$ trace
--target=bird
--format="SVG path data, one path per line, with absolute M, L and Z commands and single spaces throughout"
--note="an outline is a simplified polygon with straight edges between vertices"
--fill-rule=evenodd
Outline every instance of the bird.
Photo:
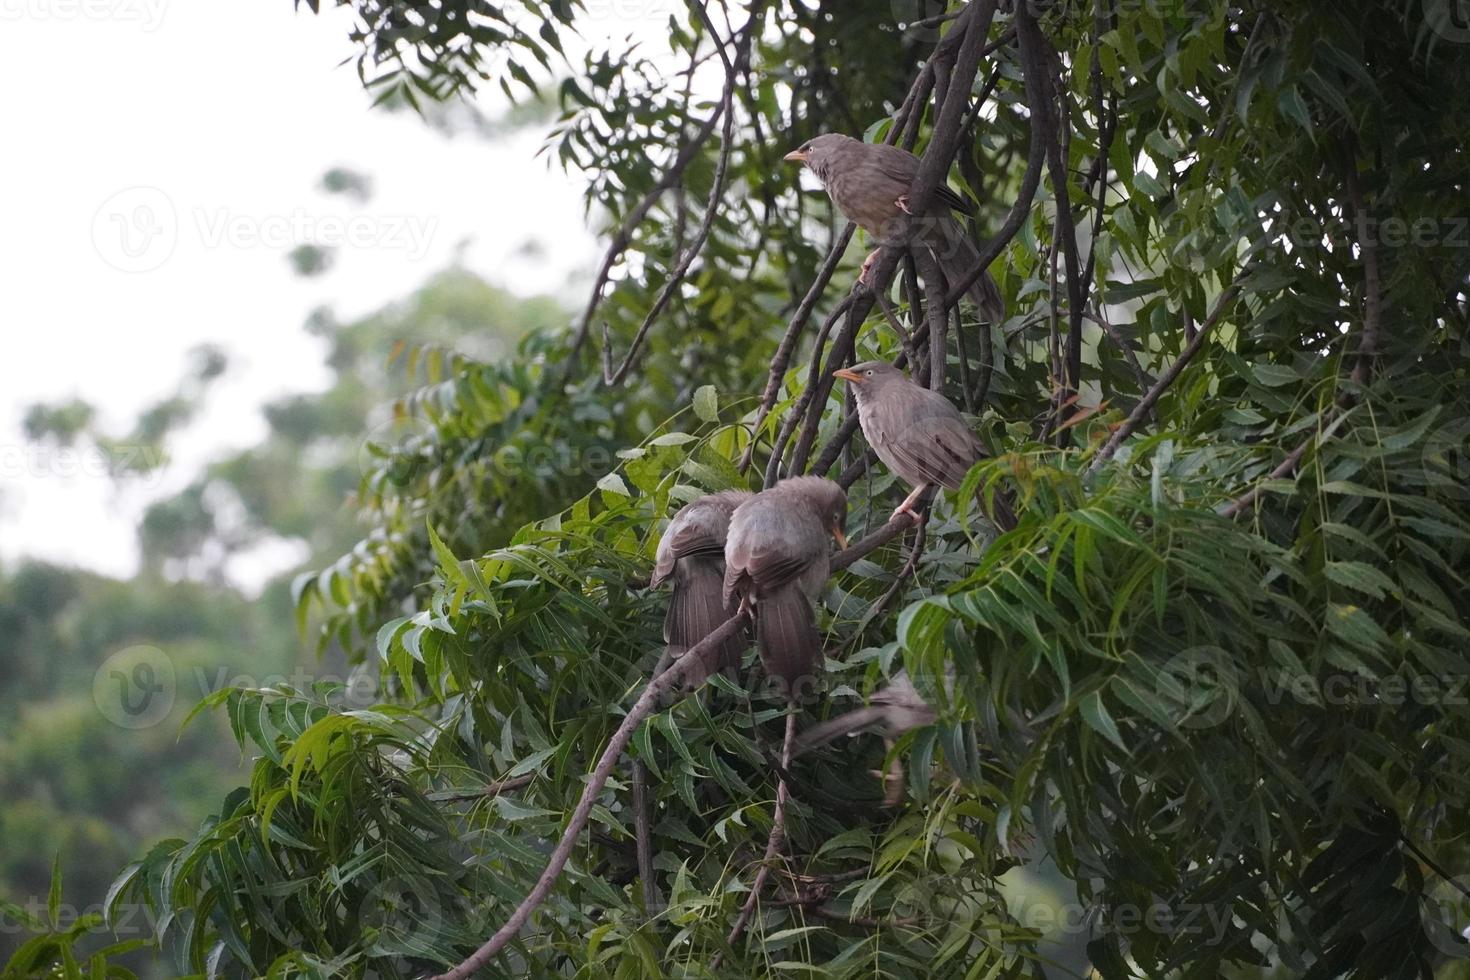
M 937 484 L 952 490 L 958 489 L 971 467 L 988 452 L 978 438 L 972 433 L 955 406 L 940 393 L 914 384 L 898 367 L 883 361 L 868 361 L 832 372 L 834 376 L 850 383 L 856 399 L 860 425 L 867 442 L 882 462 L 914 489 L 889 518 L 913 513 L 913 505 L 929 486 Z M 1004 494 L 997 494 L 988 515 L 1000 530 L 1010 530 L 1017 524 L 1013 509 Z
M 892 740 L 908 732 L 934 723 L 937 716 L 935 710 L 921 697 L 905 670 L 900 670 L 887 685 L 872 695 L 868 706 L 850 711 L 815 726 L 800 736 L 793 747 L 793 757 L 808 752 L 844 736 L 852 736 L 865 731 L 875 731 Z
M 875 731 L 884 738 L 885 754 L 891 752 L 897 739 L 907 732 L 933 724 L 938 714 L 922 697 L 904 670 L 899 670 L 886 686 L 873 694 L 867 707 L 852 710 L 813 727 L 799 737 L 793 747 L 792 758 L 818 748 L 840 737 L 856 735 L 865 731 Z M 905 785 L 902 764 L 895 757 L 886 773 L 877 773 L 885 782 L 885 806 L 896 806 L 903 796 Z
M 869 144 L 842 134 L 832 133 L 816 136 L 784 156 L 783 160 L 804 164 L 822 183 L 841 214 L 864 229 L 882 244 L 913 244 L 915 239 L 930 248 L 950 284 L 958 284 L 970 276 L 979 262 L 980 254 L 950 210 L 973 214 L 973 206 L 943 183 L 938 187 L 927 211 L 910 224 L 910 241 L 896 240 L 903 215 L 910 215 L 908 196 L 919 169 L 919 158 L 905 149 L 885 144 Z M 1005 316 L 1005 305 L 993 277 L 986 270 L 969 288 L 967 294 L 989 322 L 1001 322 Z M 874 251 L 864 263 L 861 279 L 866 283 L 869 270 L 879 252 Z
M 843 529 L 846 516 L 846 494 L 840 485 L 823 477 L 804 476 L 785 479 L 740 504 L 731 518 L 725 550 L 724 596 L 727 604 L 735 599 L 755 617 L 757 648 L 766 674 L 783 681 L 792 697 L 821 670 L 823 659 L 821 637 L 816 625 L 813 601 L 820 594 L 830 573 L 829 537 L 846 547 Z
M 667 658 L 676 660 L 735 614 L 736 608 L 724 595 L 725 549 L 731 516 L 742 503 L 755 496 L 747 490 L 734 490 L 706 495 L 687 504 L 674 515 L 658 544 L 650 587 L 655 587 L 672 580 L 672 595 L 663 625 Z M 749 636 L 744 630 L 713 649 L 697 664 L 687 668 L 680 687 L 687 693 L 701 686 L 711 675 L 723 669 L 738 667 L 742 651 L 748 646 Z

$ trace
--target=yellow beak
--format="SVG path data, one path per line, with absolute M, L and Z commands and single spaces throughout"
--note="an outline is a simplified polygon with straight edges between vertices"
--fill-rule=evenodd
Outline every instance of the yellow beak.
M 798 149 L 790 152 L 783 156 L 783 161 L 803 163 L 808 159 L 807 153 L 802 150 Z
M 843 531 L 840 527 L 834 526 L 832 529 L 832 534 L 842 549 L 848 548 L 848 541 Z
M 833 377 L 840 378 L 847 381 L 857 383 L 863 382 L 863 376 L 849 368 L 843 368 L 833 372 Z

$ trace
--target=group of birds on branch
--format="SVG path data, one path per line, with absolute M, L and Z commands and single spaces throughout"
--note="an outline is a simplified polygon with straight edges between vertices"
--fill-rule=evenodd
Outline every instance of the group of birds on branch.
M 749 616 L 763 670 L 793 698 L 821 675 L 825 659 L 814 608 L 830 574 L 831 541 L 845 547 L 846 493 L 838 483 L 820 476 L 794 476 L 758 493 L 735 490 L 709 495 L 687 504 L 672 518 L 658 546 L 651 585 L 672 584 L 664 631 L 667 663 L 678 659 L 736 615 Z M 865 143 L 837 133 L 815 137 L 784 158 L 807 166 L 822 182 L 836 207 L 881 244 L 929 250 L 950 283 L 973 281 L 967 293 L 986 319 L 997 320 L 1005 314 L 998 288 L 988 272 L 974 277 L 980 255 L 950 211 L 970 209 L 967 201 L 941 186 L 932 206 L 915 216 L 909 207 L 909 190 L 918 172 L 919 158 L 898 147 Z M 937 485 L 955 491 L 986 450 L 945 395 L 915 384 L 890 362 L 868 361 L 833 372 L 852 386 L 864 438 L 882 463 L 913 488 L 890 518 L 924 519 L 915 507 L 926 491 Z M 888 739 L 935 721 L 935 713 L 901 671 L 863 707 L 811 729 L 797 742 L 797 752 L 818 747 L 842 735 L 877 729 Z M 682 690 L 696 690 L 714 673 L 737 669 L 751 639 L 748 628 L 701 655 L 699 663 L 683 665 Z M 1004 531 L 1014 526 L 1015 517 L 1003 494 L 989 502 L 989 518 Z M 874 251 L 863 265 L 864 282 L 879 251 Z

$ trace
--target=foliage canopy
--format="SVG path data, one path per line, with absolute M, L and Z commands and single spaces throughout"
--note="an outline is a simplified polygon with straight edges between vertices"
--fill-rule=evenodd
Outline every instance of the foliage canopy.
M 1467 226 L 1470 39 L 1434 0 L 1006 4 L 977 0 L 905 25 L 888 5 L 758 1 L 673 14 L 658 45 L 587 43 L 599 4 L 355 1 L 364 80 L 413 103 L 494 83 L 513 95 L 555 88 L 563 110 L 546 144 L 559 163 L 582 173 L 611 241 L 606 295 L 566 330 L 536 330 L 495 363 L 434 346 L 403 353 L 418 388 L 397 403 L 415 433 L 382 456 L 359 490 L 372 531 L 348 555 L 295 587 L 298 616 L 388 686 L 384 704 L 353 706 L 338 689 L 231 689 L 212 697 L 256 759 L 252 776 L 191 839 L 164 842 L 122 876 L 116 897 L 147 902 L 192 971 L 411 976 L 457 964 L 509 915 L 539 875 L 598 753 L 658 657 L 663 598 L 639 588 L 670 508 L 699 494 L 797 471 L 847 473 L 854 530 L 882 526 L 898 488 L 864 458 L 829 370 L 854 360 L 905 355 L 972 413 L 999 455 L 975 468 L 965 491 L 937 503 L 916 562 L 896 540 L 835 575 L 822 614 L 829 660 L 826 691 L 801 707 L 800 725 L 837 710 L 902 665 L 935 700 L 940 723 L 899 740 L 911 787 L 898 809 L 882 808 L 877 739 L 856 739 L 793 762 L 782 855 L 746 935 L 727 940 L 771 831 L 784 713 L 753 669 L 662 709 L 635 736 L 630 754 L 646 769 L 653 880 L 639 870 L 633 770 L 610 780 L 559 886 L 493 968 L 503 975 L 1035 975 L 1039 934 L 996 884 L 1020 856 L 1043 854 L 1078 886 L 1092 965 L 1105 977 L 1273 971 L 1310 976 L 1410 976 L 1467 953 L 1452 903 L 1470 795 L 1466 644 Z M 827 129 L 916 144 L 980 205 L 976 224 L 1012 312 L 998 325 L 950 316 L 900 267 L 893 314 L 936 342 L 907 352 L 866 288 L 841 296 L 856 271 L 824 197 L 802 189 L 781 154 Z M 1013 488 L 1022 522 L 996 537 L 966 503 L 980 484 Z M 602 342 L 613 365 L 636 350 L 628 381 L 608 385 L 593 361 Z

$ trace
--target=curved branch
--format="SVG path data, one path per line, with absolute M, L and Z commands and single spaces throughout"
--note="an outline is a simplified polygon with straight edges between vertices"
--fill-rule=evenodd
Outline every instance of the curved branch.
M 626 377 L 651 328 L 683 282 L 694 261 L 701 252 L 710 234 L 723 194 L 730 156 L 733 148 L 734 113 L 733 108 L 733 89 L 736 77 L 733 71 L 728 77 L 721 104 L 725 119 L 722 134 L 722 141 L 710 197 L 694 240 L 688 247 L 641 324 L 620 366 L 614 371 L 612 367 L 611 341 L 604 321 L 603 380 L 609 386 L 620 384 Z
M 660 179 L 625 217 L 606 252 L 593 285 L 589 301 L 567 353 L 567 377 L 574 369 L 576 358 L 590 331 L 591 322 L 602 299 L 602 291 L 608 282 L 612 268 L 631 242 L 633 233 L 664 192 L 679 182 L 683 173 L 709 138 L 724 112 L 724 102 L 702 124 L 692 140 L 683 147 Z
M 1179 356 L 1162 374 L 1109 439 L 1089 466 L 1088 473 L 1094 473 L 1113 456 L 1122 443 L 1145 419 L 1163 393 L 1179 376 L 1184 368 L 1203 346 L 1213 329 L 1218 324 L 1241 289 L 1250 266 L 1246 268 L 1219 297 L 1208 318 L 1182 350 Z
M 849 221 L 833 244 L 823 264 L 793 316 L 772 360 L 766 386 L 752 431 L 758 432 L 778 399 L 781 384 L 800 336 L 813 310 L 829 283 L 855 231 L 856 225 Z M 738 469 L 742 474 L 749 468 L 756 440 L 752 439 L 741 458 Z
M 529 919 L 534 910 L 547 898 L 568 861 L 582 830 L 586 827 L 592 810 L 620 756 L 639 725 L 655 708 L 664 693 L 671 690 L 689 668 L 744 627 L 750 615 L 742 609 L 670 665 L 665 671 L 649 682 L 608 743 L 588 779 L 578 803 L 542 874 L 534 887 L 501 928 L 466 960 L 432 980 L 465 980 L 485 965 L 509 943 Z
M 785 813 L 790 791 L 784 775 L 779 777 L 771 829 L 759 869 L 751 885 L 749 894 L 726 940 L 727 945 L 733 946 L 745 929 L 753 913 L 773 863 L 778 854 L 785 835 Z M 781 773 L 789 769 L 796 733 L 796 713 L 794 704 L 788 707 L 781 759 Z M 711 971 L 717 970 L 719 961 L 717 957 L 711 964 Z

